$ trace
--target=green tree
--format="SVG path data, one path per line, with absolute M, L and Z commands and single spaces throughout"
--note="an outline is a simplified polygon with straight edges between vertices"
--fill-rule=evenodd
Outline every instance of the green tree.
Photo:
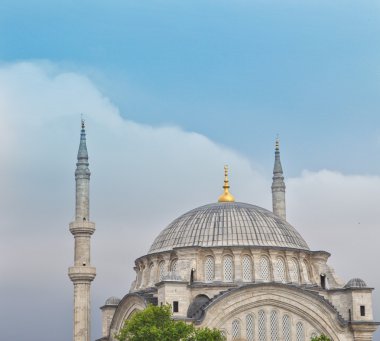
M 331 341 L 331 339 L 326 336 L 327 335 L 322 334 L 321 335 L 311 338 L 311 341 Z
M 125 321 L 125 323 L 119 334 L 116 335 L 116 339 L 120 341 L 224 341 L 225 339 L 219 330 L 215 329 L 203 328 L 196 329 L 192 324 L 187 324 L 182 321 L 172 320 L 171 305 L 157 306 L 149 305 L 147 308 L 132 315 L 130 319 Z

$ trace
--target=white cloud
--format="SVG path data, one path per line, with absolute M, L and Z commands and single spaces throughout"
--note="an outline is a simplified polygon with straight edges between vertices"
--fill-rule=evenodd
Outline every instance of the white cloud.
M 8 294 L 9 309 L 6 316 L 0 316 L 0 328 L 5 339 L 47 340 L 58 332 L 62 341 L 71 338 L 71 285 L 65 270 L 72 262 L 73 240 L 67 228 L 74 212 L 74 176 L 75 160 L 79 137 L 79 113 L 85 113 L 92 175 L 91 202 L 92 219 L 97 223 L 97 230 L 93 238 L 93 264 L 97 267 L 98 275 L 93 285 L 94 325 L 94 338 L 100 335 L 100 315 L 97 309 L 107 296 L 125 294 L 132 280 L 134 259 L 146 252 L 154 238 L 164 226 L 184 211 L 215 200 L 221 192 L 224 162 L 230 164 L 232 192 L 239 201 L 251 202 L 270 209 L 270 169 L 265 176 L 254 170 L 249 161 L 234 151 L 219 146 L 202 135 L 184 131 L 176 127 L 150 127 L 123 119 L 114 105 L 85 77 L 79 74 L 64 72 L 47 63 L 23 63 L 1 66 L 0 71 L 0 207 L 1 249 L 0 272 L 5 275 L 0 284 L 1 289 Z M 338 275 L 342 271 L 350 277 L 361 276 L 371 284 L 380 288 L 380 280 L 371 267 L 379 256 L 375 241 L 378 236 L 376 207 L 380 186 L 380 178 L 363 176 L 353 177 L 327 171 L 305 173 L 299 178 L 288 180 L 288 216 L 312 247 L 325 249 L 333 253 Z M 30 307 L 27 328 L 19 328 L 19 305 L 11 306 L 14 297 Z

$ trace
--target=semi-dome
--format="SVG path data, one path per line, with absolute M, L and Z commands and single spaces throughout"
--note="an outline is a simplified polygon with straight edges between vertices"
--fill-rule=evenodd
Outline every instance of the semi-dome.
M 237 246 L 260 247 L 278 247 L 296 249 L 309 250 L 308 245 L 297 231 L 287 222 L 271 212 L 263 208 L 250 204 L 235 202 L 219 202 L 196 208 L 182 215 L 176 219 L 166 228 L 160 233 L 153 243 L 148 254 L 167 251 L 180 247 L 220 247 Z

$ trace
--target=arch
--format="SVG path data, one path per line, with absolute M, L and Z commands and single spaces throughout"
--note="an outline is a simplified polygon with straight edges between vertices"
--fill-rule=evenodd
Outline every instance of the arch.
M 270 280 L 270 265 L 269 260 L 266 256 L 262 256 L 260 259 L 260 264 L 259 262 L 260 270 L 260 276 L 261 280 L 265 282 L 269 282 Z
M 149 286 L 153 286 L 155 283 L 155 278 L 154 267 L 154 263 L 152 262 L 149 266 L 149 280 L 148 284 Z
M 159 262 L 159 282 L 163 280 L 166 274 L 166 268 L 165 261 L 163 260 Z
M 306 283 L 310 283 L 310 278 L 308 262 L 304 259 L 303 258 L 302 264 L 302 268 L 303 272 L 304 280 Z
M 275 265 L 276 273 L 276 280 L 281 282 L 284 283 L 286 282 L 285 269 L 285 263 L 283 259 L 279 257 L 278 257 L 276 261 L 276 267 Z
M 240 322 L 238 319 L 236 319 L 232 321 L 231 331 L 232 339 L 232 340 L 236 340 L 240 339 L 241 335 L 241 331 Z
M 233 257 L 230 255 L 226 255 L 223 259 L 223 278 L 224 282 L 232 282 L 234 278 L 234 270 Z
M 292 340 L 291 325 L 291 320 L 289 315 L 288 314 L 284 314 L 282 318 L 282 330 L 283 340 L 286 341 L 290 341 Z
M 270 340 L 273 341 L 278 341 L 279 339 L 279 333 L 278 318 L 278 314 L 276 310 L 272 310 L 270 316 Z
M 207 256 L 205 260 L 204 267 L 204 276 L 205 282 L 209 283 L 214 281 L 215 275 L 215 262 L 213 257 L 211 256 Z
M 296 341 L 305 341 L 305 336 L 303 323 L 301 322 L 297 322 L 296 327 Z
M 289 273 L 290 281 L 294 283 L 299 283 L 299 270 L 298 263 L 296 259 L 292 258 L 289 263 Z
M 242 276 L 243 282 L 252 282 L 252 275 L 253 271 L 252 266 L 252 258 L 248 255 L 244 255 L 242 259 Z
M 266 341 L 266 315 L 264 310 L 260 310 L 258 313 L 258 340 L 261 341 Z
M 172 260 L 170 266 L 170 272 L 174 274 L 177 274 L 178 259 L 176 258 Z
M 319 334 L 315 331 L 314 330 L 311 334 L 310 339 L 316 338 L 318 335 Z
M 253 314 L 250 313 L 246 315 L 246 340 L 249 341 L 254 341 L 255 329 L 254 321 L 254 317 Z
M 202 315 L 203 313 L 204 312 L 199 309 L 210 301 L 210 299 L 207 295 L 203 294 L 198 294 L 193 300 L 189 306 L 187 312 L 187 317 L 192 318 L 196 318 Z
M 248 284 L 226 292 L 208 305 L 201 325 L 211 328 L 220 328 L 240 314 L 245 314 L 254 310 L 264 310 L 270 307 L 275 308 L 272 310 L 282 310 L 287 312 L 291 316 L 300 317 L 310 325 L 314 329 L 319 331 L 335 341 L 341 341 L 346 339 L 341 337 L 350 331 L 347 323 L 340 318 L 336 309 L 320 296 L 306 290 L 301 287 L 293 286 L 288 286 L 278 283 L 273 282 L 269 283 L 256 283 Z M 257 314 L 256 327 L 256 340 L 258 341 L 259 319 Z
M 140 295 L 136 294 L 126 294 L 120 302 L 113 316 L 110 326 L 110 340 L 115 340 L 113 335 L 117 334 L 124 325 L 124 321 L 130 318 L 135 312 L 143 310 L 147 307 L 145 300 Z

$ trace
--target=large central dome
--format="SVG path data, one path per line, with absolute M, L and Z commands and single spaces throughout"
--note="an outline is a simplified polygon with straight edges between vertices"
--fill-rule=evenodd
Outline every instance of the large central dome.
M 233 202 L 220 202 L 199 207 L 188 212 L 182 215 L 171 223 L 168 227 L 163 230 L 155 240 L 150 248 L 149 253 L 154 253 L 171 250 L 178 247 L 198 247 L 236 246 L 261 247 L 265 246 L 309 250 L 309 247 L 299 233 L 288 223 L 271 212 L 263 208 L 245 203 Z

